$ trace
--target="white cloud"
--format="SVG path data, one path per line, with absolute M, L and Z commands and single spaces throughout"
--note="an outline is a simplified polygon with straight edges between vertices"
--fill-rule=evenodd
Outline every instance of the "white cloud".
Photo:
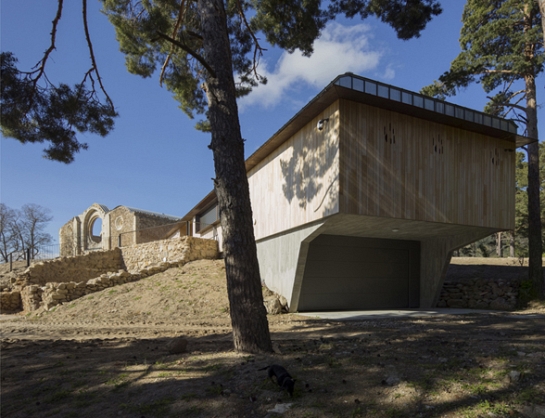
M 251 94 L 241 99 L 239 105 L 243 111 L 245 107 L 258 105 L 269 108 L 273 107 L 281 102 L 290 89 L 301 86 L 322 89 L 338 75 L 347 72 L 361 74 L 377 68 L 382 54 L 379 50 L 372 50 L 369 40 L 373 37 L 369 26 L 365 24 L 359 24 L 352 26 L 346 26 L 333 22 L 326 27 L 321 36 L 314 44 L 314 52 L 311 57 L 304 57 L 298 50 L 291 55 L 284 51 L 271 71 L 267 62 L 261 61 L 258 72 L 267 77 L 268 83 L 255 88 Z
M 393 80 L 395 77 L 396 73 L 394 67 L 393 69 L 391 65 L 388 65 L 382 74 L 382 77 L 380 77 L 384 80 Z

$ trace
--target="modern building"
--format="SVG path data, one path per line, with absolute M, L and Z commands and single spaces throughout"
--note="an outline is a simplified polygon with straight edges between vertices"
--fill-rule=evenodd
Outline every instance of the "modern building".
M 532 141 L 517 134 L 517 127 L 513 122 L 348 73 L 338 77 L 310 102 L 252 155 L 246 160 L 261 276 L 267 286 L 287 298 L 291 311 L 415 308 L 432 308 L 438 300 L 446 269 L 454 250 L 496 232 L 514 228 L 515 149 Z M 181 219 L 193 225 L 189 229 L 193 235 L 218 239 L 222 243 L 215 192 L 211 192 Z

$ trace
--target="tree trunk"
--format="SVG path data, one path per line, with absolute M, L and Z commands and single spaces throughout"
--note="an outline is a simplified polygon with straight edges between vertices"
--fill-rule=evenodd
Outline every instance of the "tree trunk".
M 501 258 L 502 256 L 503 258 L 502 239 L 502 232 L 498 232 L 496 235 L 496 255 Z
M 235 350 L 254 353 L 272 351 L 266 311 L 263 302 L 261 283 L 253 225 L 253 221 L 244 155 L 244 146 L 239 123 L 231 54 L 227 28 L 227 18 L 222 0 L 199 0 L 198 5 L 202 26 L 204 57 L 215 74 L 207 74 L 205 86 L 208 102 L 208 117 L 210 122 L 212 137 L 210 147 L 213 153 L 216 178 L 214 180 L 221 220 L 229 302 Z
M 545 0 L 536 0 L 539 6 L 539 11 L 540 9 L 542 28 L 542 32 L 544 43 L 545 46 Z
M 542 245 L 540 199 L 539 147 L 538 141 L 528 145 L 528 214 L 529 236 L 529 278 L 532 283 L 533 291 L 533 296 L 542 299 L 545 297 L 544 290 L 544 284 L 542 260 Z M 528 137 L 534 139 L 538 139 L 536 96 L 535 78 L 533 74 L 525 76 L 527 102 L 526 106 L 526 110 Z
M 515 257 L 515 234 L 514 230 L 512 231 L 510 231 L 509 242 L 509 256 L 511 257 Z
M 542 244 L 540 200 L 539 144 L 538 141 L 538 125 L 536 95 L 535 72 L 533 69 L 524 76 L 526 95 L 526 105 L 527 133 L 528 137 L 537 141 L 528 146 L 528 215 L 529 237 L 529 278 L 532 284 L 532 296 L 541 299 L 545 298 L 542 259 Z M 524 7 L 526 18 L 523 31 L 527 32 L 532 29 L 531 14 L 531 5 L 527 4 Z M 526 58 L 530 61 L 533 57 L 534 51 L 531 45 L 527 45 L 524 53 Z

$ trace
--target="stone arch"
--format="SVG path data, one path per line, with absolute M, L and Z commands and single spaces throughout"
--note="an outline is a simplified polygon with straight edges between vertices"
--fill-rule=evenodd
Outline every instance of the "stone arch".
M 82 230 L 84 249 L 89 250 L 102 249 L 106 243 L 104 241 L 107 234 L 105 230 L 105 219 L 106 215 L 109 210 L 105 206 L 97 204 L 92 204 L 83 215 Z

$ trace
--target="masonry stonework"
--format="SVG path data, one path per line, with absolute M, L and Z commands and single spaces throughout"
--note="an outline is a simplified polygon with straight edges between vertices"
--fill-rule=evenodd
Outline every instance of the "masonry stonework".
M 42 308 L 46 309 L 110 287 L 137 280 L 198 259 L 218 259 L 218 247 L 216 241 L 184 236 L 184 237 L 133 246 L 121 249 L 117 248 L 107 251 L 98 251 L 75 257 L 65 257 L 32 265 L 14 280 L 12 292 L 1 292 L 0 307 L 2 314 L 21 310 L 28 312 Z
M 72 219 L 60 228 L 59 235 L 61 256 L 69 256 L 82 254 L 89 251 L 106 250 L 121 246 L 132 245 L 167 238 L 167 234 L 180 218 L 123 206 L 118 206 L 112 210 L 103 205 L 95 203 L 79 215 Z
M 454 281 L 445 282 L 442 289 L 440 299 L 436 307 L 460 308 L 502 310 L 512 310 L 516 308 L 520 284 L 520 280 L 512 280 L 473 278 L 467 278 Z

